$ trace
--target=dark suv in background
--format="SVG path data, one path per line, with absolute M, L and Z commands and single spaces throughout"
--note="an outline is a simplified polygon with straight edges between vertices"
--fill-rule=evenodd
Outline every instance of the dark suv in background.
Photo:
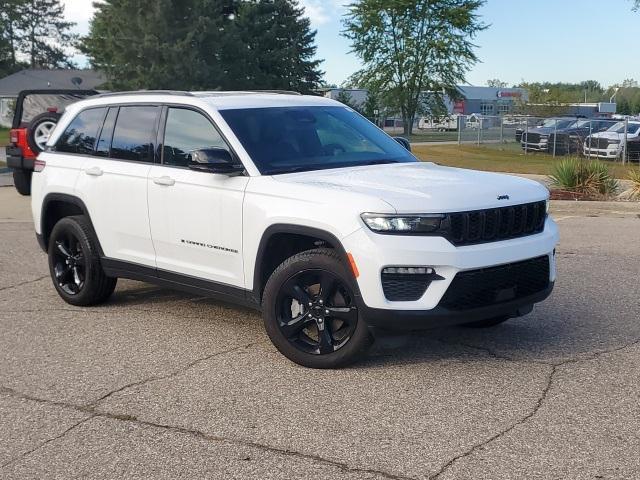
M 521 133 L 521 145 L 524 150 L 533 151 L 541 151 L 545 152 L 550 151 L 550 144 L 549 139 L 550 135 L 559 130 L 563 130 L 568 128 L 575 124 L 577 120 L 575 117 L 559 117 L 546 119 L 536 127 L 527 129 L 527 130 Z
M 7 149 L 7 166 L 13 170 L 14 185 L 19 193 L 23 195 L 30 195 L 31 187 L 31 178 L 34 166 L 34 161 L 38 154 L 43 150 L 51 132 L 57 123 L 66 106 L 79 100 L 100 93 L 94 90 L 44 89 L 42 90 L 25 90 L 20 92 L 17 98 L 10 136 L 10 143 Z
M 593 133 L 604 132 L 616 122 L 609 119 L 595 118 L 597 119 L 579 119 L 569 126 L 562 129 L 559 128 L 550 134 L 548 138 L 549 147 L 549 151 L 553 150 L 554 140 L 555 142 L 555 154 L 562 155 L 576 153 L 582 153 L 584 143 L 586 138 Z

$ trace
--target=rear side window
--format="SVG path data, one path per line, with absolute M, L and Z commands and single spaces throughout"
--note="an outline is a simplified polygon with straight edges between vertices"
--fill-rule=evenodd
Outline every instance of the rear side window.
M 156 121 L 161 107 L 153 106 L 124 106 L 119 109 L 111 145 L 111 158 L 143 162 L 153 162 L 153 146 L 156 133 Z
M 56 151 L 81 154 L 89 154 L 93 153 L 94 148 L 99 130 L 102 124 L 106 109 L 104 108 L 94 108 L 85 110 L 79 113 L 69 125 L 56 143 Z
M 218 132 L 207 118 L 201 114 L 192 110 L 177 108 L 169 108 L 167 116 L 163 153 L 163 164 L 175 166 L 187 166 L 191 157 L 191 153 L 195 150 L 211 147 L 229 149 Z

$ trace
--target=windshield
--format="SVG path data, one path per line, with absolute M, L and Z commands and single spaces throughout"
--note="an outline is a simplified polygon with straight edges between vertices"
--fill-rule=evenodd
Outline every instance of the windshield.
M 573 119 L 546 119 L 540 127 L 551 128 L 556 128 L 560 129 L 562 128 L 566 128 L 572 125 L 576 121 Z
M 606 131 L 620 133 L 625 133 L 625 122 L 617 122 Z M 640 128 L 640 124 L 634 123 L 628 123 L 627 134 L 635 134 Z
M 297 106 L 295 107 L 279 107 L 221 110 L 220 113 L 244 147 L 261 173 L 266 175 L 301 171 L 387 163 L 410 162 L 418 161 L 406 149 L 374 125 L 347 107 L 335 106 Z

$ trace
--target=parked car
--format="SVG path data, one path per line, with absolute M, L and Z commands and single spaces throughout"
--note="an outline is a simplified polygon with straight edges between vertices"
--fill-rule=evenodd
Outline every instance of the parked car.
M 324 97 L 269 93 L 227 92 L 137 92 L 101 95 L 69 105 L 36 163 L 32 183 L 32 212 L 39 245 L 47 252 L 52 284 L 64 301 L 79 307 L 107 301 L 120 277 L 142 280 L 242 304 L 261 310 L 267 333 L 278 350 L 289 359 L 306 367 L 333 368 L 348 364 L 363 355 L 373 340 L 371 326 L 392 329 L 428 328 L 454 324 L 488 327 L 527 313 L 551 293 L 555 279 L 555 251 L 559 231 L 547 212 L 549 192 L 541 183 L 513 176 L 440 166 L 419 160 L 402 144 L 341 103 Z
M 627 144 L 628 158 L 631 161 L 640 161 L 640 136 L 636 136 L 636 137 L 629 139 Z
M 575 124 L 576 118 L 559 117 L 545 119 L 539 126 L 525 130 L 521 135 L 521 145 L 523 150 L 532 151 L 540 151 L 544 152 L 548 151 L 549 145 L 549 136 L 556 130 L 561 130 Z
M 528 129 L 535 128 L 541 126 L 544 121 L 544 119 L 533 117 L 526 117 L 517 123 L 519 125 L 515 130 L 515 138 L 516 142 L 521 143 L 523 133 Z
M 554 142 L 555 144 L 555 154 L 562 155 L 574 153 L 582 153 L 585 139 L 591 134 L 605 131 L 615 123 L 608 119 L 598 119 L 583 119 L 577 120 L 567 127 L 555 129 L 548 137 L 548 148 L 549 152 L 554 151 Z
M 483 129 L 488 129 L 496 126 L 497 121 L 497 117 L 475 114 L 475 113 L 468 116 L 465 124 L 465 128 L 474 130 Z
M 16 102 L 10 135 L 10 143 L 7 149 L 7 165 L 13 170 L 14 186 L 21 195 L 29 195 L 34 162 L 38 154 L 43 150 L 48 138 L 58 121 L 66 106 L 81 99 L 98 94 L 97 90 L 91 90 L 42 89 L 44 90 L 24 90 L 19 93 Z
M 434 130 L 442 132 L 449 131 L 455 131 L 458 129 L 459 115 L 449 115 L 451 116 L 439 117 L 421 117 L 418 123 L 418 128 L 424 130 Z
M 629 122 L 621 121 L 616 123 L 605 131 L 588 136 L 584 143 L 584 156 L 612 159 L 620 158 L 624 150 L 624 142 L 636 139 L 640 134 L 640 122 Z

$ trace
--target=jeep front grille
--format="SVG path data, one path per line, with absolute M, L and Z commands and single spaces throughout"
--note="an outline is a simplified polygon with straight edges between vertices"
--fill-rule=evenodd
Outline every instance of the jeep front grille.
M 465 212 L 447 214 L 442 223 L 446 238 L 456 246 L 460 246 L 498 241 L 521 237 L 543 232 L 546 215 L 546 201 L 537 202 L 513 206 Z

